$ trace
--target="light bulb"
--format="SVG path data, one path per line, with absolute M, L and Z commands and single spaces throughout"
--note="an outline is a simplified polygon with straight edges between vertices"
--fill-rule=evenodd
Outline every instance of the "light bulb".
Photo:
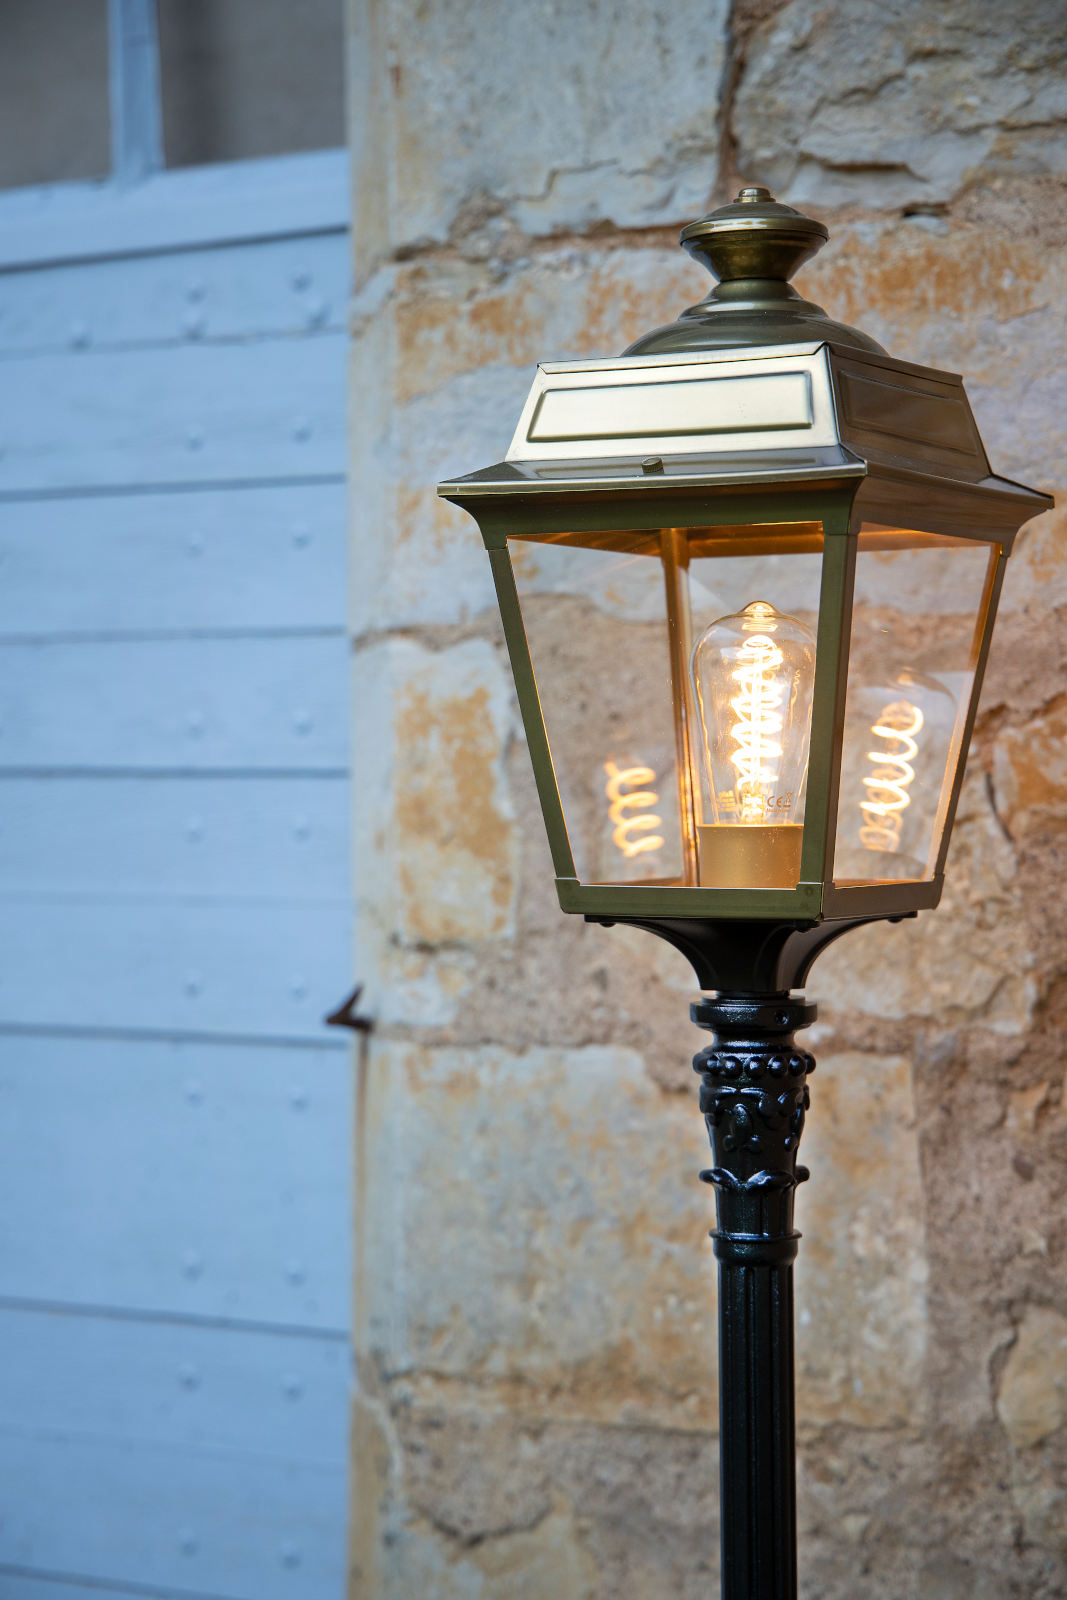
M 859 831 L 860 842 L 868 849 L 895 853 L 899 848 L 904 819 L 903 812 L 911 803 L 909 790 L 915 779 L 914 762 L 919 752 L 918 736 L 922 729 L 924 721 L 923 711 L 909 701 L 900 699 L 888 704 L 870 730 L 878 746 L 866 752 L 871 769 L 864 773 L 862 781 L 866 794 L 860 805 L 862 824 Z
M 701 743 L 713 821 L 697 823 L 700 883 L 719 887 L 793 887 L 798 880 L 816 643 L 808 627 L 764 601 L 753 601 L 737 614 L 718 619 L 701 635 L 693 651 L 692 674 L 702 733 Z
M 612 840 L 627 861 L 644 854 L 660 851 L 666 842 L 658 830 L 663 827 L 663 819 L 652 809 L 659 805 L 659 794 L 648 786 L 656 782 L 655 770 L 638 762 L 621 766 L 613 759 L 604 764 L 606 779 L 605 796 L 609 803 L 608 814 L 613 827 Z
M 926 875 L 944 774 L 950 757 L 957 712 L 956 699 L 941 681 L 906 666 L 889 672 L 880 681 L 849 683 L 835 874 L 839 881 L 921 878 Z

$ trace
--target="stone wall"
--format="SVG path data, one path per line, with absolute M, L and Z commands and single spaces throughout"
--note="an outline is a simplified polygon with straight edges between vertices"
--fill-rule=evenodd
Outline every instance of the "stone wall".
M 704 1041 L 686 1018 L 693 978 L 682 958 L 642 933 L 594 928 L 560 914 L 481 543 L 473 523 L 433 497 L 436 479 L 501 457 L 538 359 L 610 355 L 705 293 L 706 280 L 676 247 L 677 226 L 757 180 L 827 221 L 833 237 L 799 287 L 901 357 L 963 371 L 996 471 L 1057 491 L 1066 394 L 1067 14 L 1058 0 L 955 0 L 641 1 L 351 0 L 350 57 L 357 288 L 352 315 L 353 618 L 360 972 L 376 1028 L 360 1067 L 353 1594 L 364 1600 L 703 1600 L 717 1592 L 715 1318 L 709 1196 L 694 1176 L 708 1158 L 688 1061 Z M 819 961 L 810 990 L 822 1007 L 809 1041 L 820 1060 L 803 1152 L 814 1176 L 800 1193 L 798 1379 L 802 1593 L 810 1599 L 1046 1600 L 1067 1594 L 1067 1060 L 1067 551 L 1055 511 L 1023 533 L 1010 572 L 940 910 L 849 936 Z

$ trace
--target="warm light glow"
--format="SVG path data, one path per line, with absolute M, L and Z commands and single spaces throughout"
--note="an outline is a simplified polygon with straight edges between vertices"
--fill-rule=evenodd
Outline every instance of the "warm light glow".
M 665 843 L 664 837 L 655 831 L 663 826 L 663 819 L 651 809 L 659 805 L 659 793 L 647 787 L 656 781 L 655 770 L 643 765 L 620 767 L 612 760 L 603 765 L 607 778 L 605 794 L 609 802 L 609 817 L 614 825 L 613 841 L 626 859 L 661 849 Z
M 783 663 L 782 653 L 767 635 L 757 634 L 746 639 L 739 652 L 741 660 L 730 676 L 741 686 L 741 693 L 729 701 L 739 720 L 730 727 L 730 735 L 739 746 L 730 758 L 737 771 L 737 800 L 741 822 L 762 822 L 765 816 L 767 791 L 777 780 L 777 763 L 783 752 L 779 739 L 784 724 L 780 709 L 785 693 L 786 683 L 774 673 Z
M 792 887 L 798 881 L 802 834 L 803 806 L 815 661 L 815 638 L 801 621 L 778 610 L 768 601 L 756 600 L 737 613 L 716 619 L 698 638 L 692 654 L 692 675 L 706 783 L 696 817 L 698 872 L 701 885 L 734 888 Z
M 859 831 L 860 842 L 869 849 L 888 852 L 898 851 L 903 823 L 903 813 L 910 803 L 909 788 L 915 779 L 914 761 L 920 749 L 916 737 L 923 727 L 924 719 L 922 711 L 907 700 L 898 700 L 887 706 L 871 729 L 872 734 L 885 742 L 881 748 L 867 752 L 867 759 L 874 764 L 873 771 L 865 774 L 862 781 L 868 795 L 859 803 L 864 822 Z

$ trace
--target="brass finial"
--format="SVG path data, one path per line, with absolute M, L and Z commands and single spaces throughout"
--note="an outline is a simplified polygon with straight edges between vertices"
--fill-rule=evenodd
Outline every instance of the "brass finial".
M 671 354 L 728 348 L 763 347 L 808 341 L 828 341 L 879 352 L 881 347 L 866 334 L 830 318 L 819 306 L 804 299 L 788 281 L 828 240 L 826 225 L 775 199 L 768 188 L 755 184 L 742 187 L 734 201 L 685 226 L 680 236 L 683 247 L 719 280 L 701 303 L 688 309 L 671 325 L 654 330 L 628 348 L 626 355 Z
M 823 224 L 775 200 L 768 188 L 753 185 L 742 188 L 735 201 L 686 226 L 680 236 L 684 248 L 707 267 L 723 283 L 740 279 L 787 280 L 827 242 L 828 231 Z

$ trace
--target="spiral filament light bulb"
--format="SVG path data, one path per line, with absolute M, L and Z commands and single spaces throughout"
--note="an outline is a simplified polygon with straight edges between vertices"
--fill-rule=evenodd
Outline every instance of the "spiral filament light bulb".
M 780 708 L 785 692 L 785 684 L 777 673 L 783 662 L 782 652 L 767 635 L 755 634 L 745 640 L 739 651 L 740 661 L 731 674 L 741 691 L 729 702 L 738 719 L 730 728 L 730 735 L 737 747 L 730 759 L 737 772 L 737 807 L 742 823 L 761 823 L 765 819 L 767 792 L 777 778 L 777 763 L 783 752 L 778 738 L 784 725 Z
M 697 826 L 700 882 L 710 887 L 792 887 L 798 881 L 804 793 L 815 658 L 815 640 L 807 626 L 765 601 L 753 601 L 737 614 L 720 618 L 702 633 L 693 651 L 692 670 L 707 790 Z
M 656 772 L 642 763 L 622 767 L 612 759 L 603 764 L 606 776 L 605 795 L 609 803 L 608 814 L 613 826 L 612 840 L 626 860 L 662 849 L 666 840 L 658 831 L 663 825 L 663 819 L 652 809 L 659 805 L 659 794 L 649 786 L 656 782 Z
M 917 736 L 924 725 L 923 711 L 903 698 L 888 705 L 871 728 L 871 734 L 883 741 L 882 746 L 866 753 L 874 769 L 864 774 L 862 782 L 866 793 L 859 806 L 863 820 L 859 833 L 860 842 L 868 849 L 894 853 L 899 849 L 904 810 L 912 803 L 909 790 L 915 779 L 914 763 L 919 751 Z

